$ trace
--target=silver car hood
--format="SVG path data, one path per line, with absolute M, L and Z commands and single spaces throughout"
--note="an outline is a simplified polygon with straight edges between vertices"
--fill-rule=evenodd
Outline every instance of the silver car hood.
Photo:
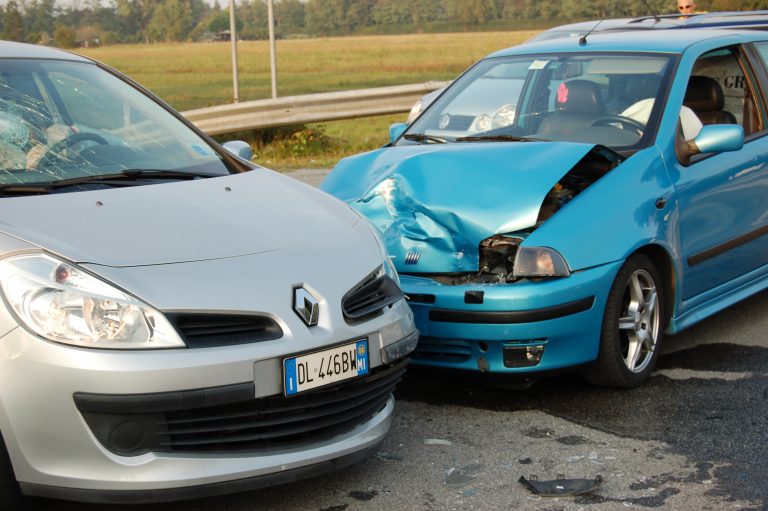
M 360 219 L 340 202 L 310 186 L 265 169 L 256 169 L 246 173 L 216 178 L 80 192 L 5 198 L 1 201 L 0 231 L 38 246 L 75 262 L 118 267 L 152 265 L 216 259 L 268 252 L 301 242 L 311 251 L 312 241 L 329 237 L 354 225 Z

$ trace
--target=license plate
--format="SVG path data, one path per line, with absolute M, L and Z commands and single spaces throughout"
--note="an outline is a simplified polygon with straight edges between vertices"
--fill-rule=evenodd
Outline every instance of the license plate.
M 341 346 L 300 356 L 287 358 L 283 360 L 285 396 L 287 396 L 340 381 L 368 374 L 369 370 L 368 341 L 365 339 Z

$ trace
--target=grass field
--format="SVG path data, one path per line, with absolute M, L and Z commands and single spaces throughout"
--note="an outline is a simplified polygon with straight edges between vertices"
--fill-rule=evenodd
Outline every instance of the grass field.
M 534 35 L 537 31 L 396 35 L 287 40 L 277 41 L 278 79 L 278 94 L 282 96 L 452 79 L 480 58 L 496 50 L 517 44 Z M 86 55 L 111 65 L 150 89 L 179 111 L 232 102 L 231 46 L 227 43 L 183 43 L 179 44 L 123 45 L 80 50 Z M 404 120 L 403 115 L 310 125 L 303 133 L 288 134 L 271 144 L 255 144 L 256 161 L 275 168 L 318 167 L 332 166 L 340 157 L 377 147 L 386 142 L 386 128 L 389 123 Z M 239 42 L 240 101 L 244 101 L 271 97 L 268 43 L 263 41 Z

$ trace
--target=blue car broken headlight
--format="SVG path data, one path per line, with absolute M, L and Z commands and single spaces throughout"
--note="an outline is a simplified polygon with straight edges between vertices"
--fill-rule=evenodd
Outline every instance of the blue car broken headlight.
M 516 255 L 514 266 L 513 274 L 515 278 L 532 277 L 564 277 L 569 276 L 571 272 L 564 258 L 556 250 L 546 247 L 520 247 Z

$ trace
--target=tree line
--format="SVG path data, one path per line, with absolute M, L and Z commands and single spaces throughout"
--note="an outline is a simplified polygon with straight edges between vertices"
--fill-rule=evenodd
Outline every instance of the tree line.
M 281 38 L 366 33 L 406 33 L 416 31 L 440 31 L 521 28 L 535 22 L 542 26 L 576 20 L 640 16 L 675 11 L 675 0 L 561 0 L 557 1 L 527 0 L 275 0 L 276 35 Z M 112 0 L 107 4 L 99 0 L 77 0 L 63 7 L 54 0 L 8 0 L 0 9 L 0 33 L 3 39 L 72 47 L 76 45 L 205 40 L 230 27 L 226 0 L 210 5 L 203 0 Z M 266 0 L 237 0 L 236 7 L 238 36 L 244 39 L 260 39 L 268 37 Z M 735 10 L 768 9 L 768 0 L 697 0 L 701 10 Z

